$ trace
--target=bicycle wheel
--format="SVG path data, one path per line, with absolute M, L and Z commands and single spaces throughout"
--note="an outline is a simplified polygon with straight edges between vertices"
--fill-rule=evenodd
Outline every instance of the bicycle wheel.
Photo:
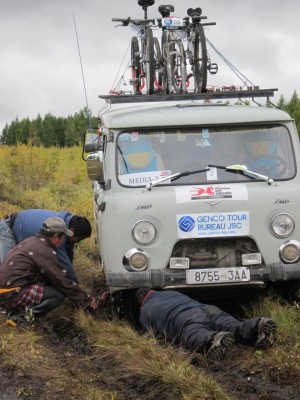
M 206 41 L 203 26 L 200 24 L 196 26 L 195 30 L 194 53 L 194 64 L 193 69 L 195 85 L 195 92 L 206 92 L 207 80 L 207 54 Z
M 158 38 L 155 37 L 153 38 L 154 42 L 154 48 L 155 68 L 155 81 L 154 83 L 157 88 L 161 90 L 163 88 L 162 85 L 162 79 L 163 69 L 162 56 L 160 46 L 158 39 Z
M 184 49 L 182 41 L 173 34 L 170 37 L 173 47 L 170 52 L 171 70 L 170 69 L 171 74 L 171 78 L 173 90 L 177 93 L 182 92 L 186 92 L 186 79 L 187 75 L 186 70 L 186 62 Z
M 162 84 L 163 90 L 167 93 L 169 92 L 168 89 L 170 85 L 168 83 L 168 71 L 167 73 L 168 67 L 168 61 L 170 57 L 169 52 L 169 44 L 167 44 L 168 40 L 168 32 L 163 30 L 162 35 L 161 43 L 162 61 L 163 65 L 162 78 Z
M 140 88 L 140 72 L 141 68 L 140 63 L 140 56 L 138 38 L 136 37 L 132 37 L 131 42 L 131 74 L 132 76 L 131 81 L 133 88 L 135 94 L 139 94 L 141 89 Z
M 145 38 L 145 50 L 144 59 L 143 64 L 144 62 L 144 68 L 143 68 L 146 79 L 147 93 L 148 94 L 152 94 L 154 93 L 155 71 L 155 67 L 154 46 L 154 42 L 153 33 L 151 28 L 146 29 Z

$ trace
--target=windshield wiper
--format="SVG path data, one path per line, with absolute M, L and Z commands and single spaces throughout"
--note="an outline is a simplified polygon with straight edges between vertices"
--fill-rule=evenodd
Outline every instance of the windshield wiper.
M 247 166 L 242 164 L 237 164 L 235 165 L 227 166 L 226 169 L 227 170 L 235 171 L 243 173 L 245 175 L 249 174 L 257 178 L 261 179 L 265 181 L 270 185 L 274 182 L 274 180 L 265 175 L 261 174 L 251 170 L 249 170 Z
M 179 172 L 168 176 L 166 176 L 156 180 L 156 181 L 148 183 L 145 187 L 146 189 L 151 190 L 152 187 L 156 186 L 161 183 L 167 180 L 169 180 L 172 182 L 182 177 L 191 175 L 193 174 L 205 172 L 209 170 L 211 168 L 207 167 L 205 169 L 190 171 Z
M 265 175 L 261 174 L 251 170 L 249 170 L 247 166 L 242 164 L 234 164 L 236 165 L 226 166 L 226 167 L 214 165 L 209 165 L 209 167 L 219 168 L 233 172 L 240 173 L 247 176 L 250 175 L 250 177 L 253 177 L 264 180 L 265 181 L 270 185 L 274 182 L 274 180 Z

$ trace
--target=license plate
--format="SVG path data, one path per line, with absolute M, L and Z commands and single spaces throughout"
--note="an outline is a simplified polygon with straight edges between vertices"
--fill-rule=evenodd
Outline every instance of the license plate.
M 250 281 L 250 272 L 248 268 L 220 268 L 218 269 L 208 269 L 190 270 L 186 271 L 186 280 L 187 284 L 201 284 L 218 283 L 239 282 Z

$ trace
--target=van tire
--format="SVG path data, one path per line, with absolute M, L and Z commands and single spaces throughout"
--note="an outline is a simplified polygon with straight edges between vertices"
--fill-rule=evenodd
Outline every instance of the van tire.
M 126 320 L 134 325 L 138 324 L 139 311 L 138 307 L 135 301 L 134 296 L 135 290 L 123 290 L 113 294 L 113 299 L 112 303 L 113 305 L 113 313 L 118 319 L 122 320 Z

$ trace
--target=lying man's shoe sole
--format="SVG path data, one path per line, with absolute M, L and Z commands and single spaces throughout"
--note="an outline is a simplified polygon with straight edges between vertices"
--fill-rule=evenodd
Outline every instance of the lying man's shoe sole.
M 219 332 L 214 336 L 212 344 L 207 352 L 207 357 L 213 360 L 217 361 L 223 359 L 225 354 L 225 351 L 233 345 L 235 341 L 234 335 L 230 332 Z
M 256 350 L 263 350 L 271 346 L 276 336 L 277 326 L 275 322 L 271 319 L 264 317 L 259 321 L 258 325 L 258 329 L 257 340 L 255 346 Z

